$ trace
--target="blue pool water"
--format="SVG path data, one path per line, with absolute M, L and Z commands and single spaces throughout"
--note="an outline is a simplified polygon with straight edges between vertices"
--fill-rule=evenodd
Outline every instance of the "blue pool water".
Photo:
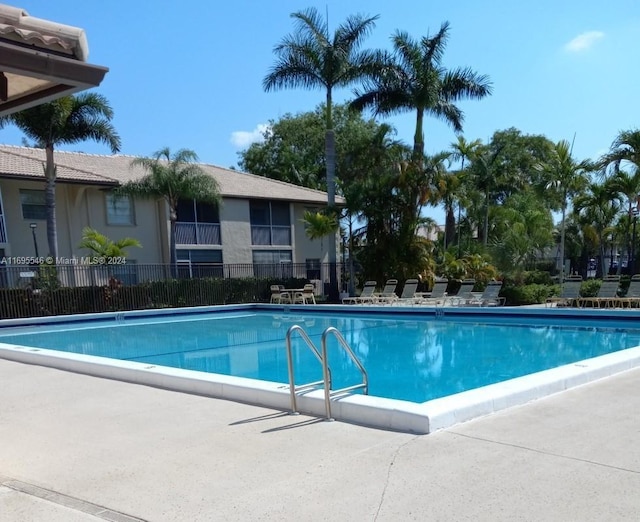
M 83 323 L 0 329 L 0 342 L 50 349 L 283 383 L 288 382 L 285 334 L 290 326 L 297 324 L 303 327 L 319 348 L 322 331 L 332 325 L 340 331 L 362 361 L 369 374 L 371 395 L 419 403 L 570 363 L 640 345 L 640 329 L 627 322 L 588 320 L 560 320 L 549 318 L 469 317 L 441 318 L 430 316 L 352 313 L 344 314 L 312 313 L 304 315 L 251 311 L 245 311 L 128 319 L 123 323 L 116 323 L 113 319 Z M 332 338 L 329 344 L 329 359 L 336 388 L 358 382 L 359 375 L 352 363 Z M 296 382 L 300 384 L 321 379 L 321 366 L 295 333 L 293 345 L 296 363 Z

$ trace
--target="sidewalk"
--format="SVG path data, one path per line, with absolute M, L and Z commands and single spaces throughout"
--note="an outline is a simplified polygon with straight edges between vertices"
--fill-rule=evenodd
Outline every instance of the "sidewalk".
M 439 432 L 421 436 L 377 430 L 338 422 L 329 422 L 231 402 L 195 396 L 0 360 L 1 399 L 0 404 L 0 520 L 7 521 L 221 521 L 273 520 L 278 521 L 526 520 L 563 521 L 640 520 L 640 369 L 632 371 Z

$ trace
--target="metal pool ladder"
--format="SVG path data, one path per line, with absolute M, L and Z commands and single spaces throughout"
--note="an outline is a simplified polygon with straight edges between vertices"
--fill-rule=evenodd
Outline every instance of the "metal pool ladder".
M 331 413 L 331 398 L 337 395 L 342 395 L 358 389 L 363 389 L 363 394 L 368 394 L 368 376 L 366 370 L 340 332 L 334 327 L 328 327 L 323 333 L 321 339 L 321 352 L 315 346 L 304 329 L 298 325 L 293 325 L 287 330 L 286 338 L 289 384 L 291 403 L 291 414 L 298 414 L 296 392 L 304 391 L 323 385 L 324 389 L 326 420 L 333 420 Z M 332 390 L 332 376 L 328 361 L 327 350 L 327 338 L 331 334 L 336 338 L 341 346 L 362 374 L 362 382 L 354 385 L 336 390 Z M 321 381 L 295 386 L 294 369 L 291 336 L 297 330 L 305 343 L 322 365 L 323 377 Z

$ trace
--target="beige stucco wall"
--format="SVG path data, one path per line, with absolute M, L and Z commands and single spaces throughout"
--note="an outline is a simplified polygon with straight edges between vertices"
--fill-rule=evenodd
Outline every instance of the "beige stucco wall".
M 91 226 L 115 241 L 127 237 L 138 239 L 144 248 L 129 248 L 129 255 L 139 263 L 158 263 L 162 258 L 162 240 L 158 225 L 158 206 L 154 200 L 138 200 L 134 201 L 135 215 L 135 226 L 123 226 L 107 225 L 105 192 L 95 187 L 60 183 L 56 184 L 56 211 L 58 238 L 58 257 L 88 256 L 90 252 L 77 248 L 82 236 L 82 229 L 86 226 Z M 23 219 L 19 189 L 44 190 L 44 183 L 39 181 L 0 179 L 0 185 L 8 243 L 0 246 L 7 256 L 35 256 L 35 250 L 30 226 L 32 222 L 37 224 L 36 235 L 40 257 L 49 254 L 46 232 L 46 220 Z
M 169 259 L 169 227 L 167 206 L 163 200 L 146 200 L 138 199 L 134 201 L 135 226 L 107 225 L 106 194 L 100 187 L 62 183 L 56 184 L 56 205 L 59 257 L 76 258 L 90 255 L 89 251 L 78 249 L 84 226 L 91 226 L 113 240 L 129 237 L 137 239 L 142 243 L 142 248 L 129 248 L 129 256 L 138 263 L 167 263 Z M 0 179 L 0 192 L 2 199 L 8 242 L 0 245 L 5 251 L 6 256 L 35 256 L 33 240 L 29 223 L 37 223 L 36 234 L 40 257 L 49 254 L 46 235 L 46 221 L 23 219 L 19 189 L 44 190 L 44 183 L 40 181 Z M 285 246 L 255 246 L 251 244 L 250 208 L 248 199 L 224 198 L 220 212 L 223 259 L 224 264 L 252 264 L 254 250 L 287 250 Z M 290 206 L 293 263 L 304 263 L 308 259 L 319 259 L 323 262 L 328 262 L 328 239 L 311 241 L 306 235 L 302 220 L 304 212 L 312 206 L 294 202 Z M 191 245 L 187 248 L 216 249 L 220 246 Z
M 229 198 L 224 198 L 220 210 L 221 232 L 221 239 L 223 251 L 223 263 L 229 264 L 252 263 L 251 235 L 250 220 L 249 201 L 245 200 Z

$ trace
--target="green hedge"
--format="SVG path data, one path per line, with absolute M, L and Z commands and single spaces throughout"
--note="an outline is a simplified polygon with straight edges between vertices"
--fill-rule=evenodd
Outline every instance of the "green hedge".
M 56 287 L 52 285 L 47 289 L 16 288 L 0 289 L 0 319 L 60 315 L 175 307 L 184 307 L 259 302 L 269 302 L 271 293 L 270 286 L 274 284 L 281 284 L 289 288 L 302 287 L 309 280 L 296 278 L 286 279 L 255 278 L 233 279 L 205 278 L 201 279 L 181 279 L 143 283 L 129 286 L 111 285 L 100 287 Z

